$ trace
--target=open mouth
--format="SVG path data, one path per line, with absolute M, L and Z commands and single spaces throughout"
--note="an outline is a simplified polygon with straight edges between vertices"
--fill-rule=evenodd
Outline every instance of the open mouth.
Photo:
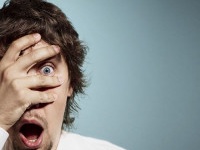
M 30 148 L 34 149 L 32 148 L 36 148 L 40 147 L 40 146 L 42 142 L 42 136 L 43 130 L 42 126 L 38 125 L 40 124 L 31 123 L 27 123 L 23 125 L 22 125 L 19 132 L 20 132 L 20 137 L 23 142 L 24 143 L 26 147 Z

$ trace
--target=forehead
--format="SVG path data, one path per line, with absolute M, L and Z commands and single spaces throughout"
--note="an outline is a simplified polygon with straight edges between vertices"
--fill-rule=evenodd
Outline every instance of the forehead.
M 35 49 L 46 47 L 50 45 L 51 44 L 49 44 L 43 40 L 41 39 L 39 42 L 32 46 L 33 51 Z

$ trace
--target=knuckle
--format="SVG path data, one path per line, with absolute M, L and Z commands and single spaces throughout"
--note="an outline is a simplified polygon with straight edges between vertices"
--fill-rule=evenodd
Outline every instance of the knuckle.
M 3 73 L 4 75 L 4 71 L 7 67 L 6 64 L 0 63 L 0 73 L 1 77 Z
M 27 35 L 27 39 L 30 43 L 31 44 L 35 42 L 35 40 L 32 35 Z
M 17 79 L 15 79 L 11 81 L 11 86 L 14 91 L 19 91 L 16 93 L 20 93 L 18 92 L 22 90 L 19 90 L 19 83 Z
M 47 96 L 49 101 L 54 101 L 55 100 L 55 96 L 51 93 L 48 93 Z
M 13 73 L 12 70 L 11 72 L 12 68 L 8 67 L 2 71 L 2 79 L 6 81 L 12 80 L 11 79 L 13 75 Z
M 26 91 L 25 90 L 20 88 L 20 84 L 18 80 L 16 79 L 12 81 L 11 84 L 12 89 L 15 94 L 15 98 L 17 99 L 19 104 L 22 105 L 26 103 Z
M 42 86 L 46 84 L 46 80 L 44 76 L 39 75 L 38 77 L 39 81 Z
M 31 107 L 32 105 L 31 101 L 28 101 L 24 99 L 21 101 L 21 107 L 23 111 L 25 111 Z
M 39 63 L 38 56 L 39 56 L 37 51 L 33 51 L 35 52 L 30 53 L 30 58 L 32 61 L 37 63 L 38 61 Z
M 11 43 L 10 48 L 16 49 L 20 49 L 21 47 L 21 45 L 19 41 L 16 40 Z
M 39 98 L 40 102 L 47 100 L 48 98 L 47 94 L 43 92 L 40 92 L 39 94 Z
M 26 99 L 26 92 L 23 90 L 18 90 L 17 95 L 17 96 L 19 100 L 22 104 L 25 104 L 26 102 L 25 97 Z
M 29 55 L 30 55 L 30 59 L 34 62 L 37 63 L 43 60 L 53 56 L 57 54 L 53 47 L 51 46 L 47 46 L 47 47 L 40 50 L 36 50 L 31 52 Z
M 55 100 L 55 96 L 54 98 L 53 94 L 44 92 L 40 92 L 39 97 L 40 102 L 45 102 L 49 101 L 47 102 L 54 101 Z
M 27 102 L 22 105 L 23 107 L 22 106 L 23 111 L 27 110 L 31 105 L 32 104 Z
M 35 51 L 33 51 L 30 53 L 29 54 L 31 61 L 35 62 L 33 63 L 37 63 L 41 61 L 42 61 L 42 60 L 44 56 L 42 55 L 44 55 L 43 52 L 44 51 L 37 50 Z
M 53 56 L 57 54 L 55 50 L 55 46 L 49 46 L 47 47 L 48 53 L 49 56 Z

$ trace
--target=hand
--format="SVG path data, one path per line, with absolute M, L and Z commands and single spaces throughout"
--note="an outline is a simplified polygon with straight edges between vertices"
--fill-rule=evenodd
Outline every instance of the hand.
M 33 105 L 40 103 L 49 103 L 55 101 L 57 97 L 57 95 L 53 93 L 50 93 L 34 90 L 33 89 L 48 87 L 55 87 L 61 85 L 59 78 L 54 76 L 52 77 L 48 76 L 36 75 L 28 76 L 27 73 L 32 66 L 43 60 L 47 59 L 56 55 L 60 52 L 59 47 L 51 45 L 37 50 L 32 51 L 25 55 L 20 56 L 20 52 L 26 49 L 35 44 L 41 40 L 41 36 L 38 34 L 30 34 L 32 35 L 27 35 L 18 39 L 12 43 L 6 52 L 4 56 L 0 62 L 0 127 L 7 130 L 16 123 L 26 110 Z

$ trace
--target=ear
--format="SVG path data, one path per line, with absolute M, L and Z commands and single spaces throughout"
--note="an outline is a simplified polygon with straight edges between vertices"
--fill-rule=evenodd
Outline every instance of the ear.
M 67 96 L 70 97 L 71 96 L 73 92 L 73 88 L 70 86 L 69 85 Z

